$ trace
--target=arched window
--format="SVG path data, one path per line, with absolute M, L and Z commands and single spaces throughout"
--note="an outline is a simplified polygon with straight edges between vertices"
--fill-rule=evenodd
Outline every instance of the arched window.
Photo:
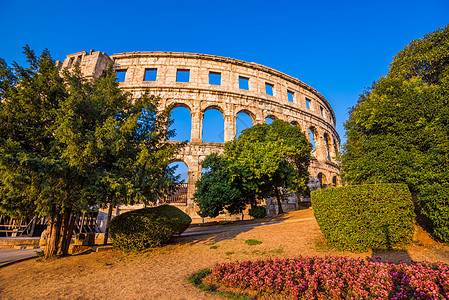
M 175 130 L 175 136 L 169 138 L 170 141 L 190 141 L 191 133 L 191 115 L 189 109 L 185 107 L 177 107 L 172 110 L 170 117 L 174 122 L 169 126 L 169 130 Z
M 336 139 L 333 139 L 333 143 L 335 155 L 338 156 L 339 152 L 338 145 Z
M 266 124 L 270 124 L 273 123 L 273 122 L 276 118 L 274 116 L 270 115 L 271 116 L 268 116 L 265 118 Z
M 188 181 L 188 172 L 189 170 L 187 166 L 184 162 L 180 161 L 176 161 L 169 164 L 168 167 L 174 167 L 174 174 L 175 176 L 179 175 L 181 181 L 187 183 Z
M 324 174 L 320 172 L 319 174 L 318 172 L 318 176 L 317 176 L 320 183 L 321 188 L 327 188 L 328 186 L 327 180 L 325 175 Z
M 172 192 L 164 197 L 164 201 L 167 203 L 187 203 L 188 189 L 188 171 L 189 171 L 187 166 L 184 162 L 180 161 L 169 163 L 168 167 L 174 167 L 174 176 L 178 175 L 181 181 Z
M 253 121 L 251 117 L 247 113 L 241 112 L 237 114 L 236 123 L 236 138 L 238 138 L 244 129 L 246 129 L 252 127 L 253 123 Z
M 329 135 L 326 133 L 324 134 L 325 146 L 326 156 L 328 160 L 331 160 L 330 151 L 329 139 Z
M 309 128 L 308 133 L 309 131 L 309 140 L 312 145 L 312 150 L 315 150 L 315 137 L 313 128 Z
M 224 142 L 224 121 L 222 113 L 216 109 L 209 109 L 204 113 L 203 124 L 202 138 L 203 142 L 222 143 Z

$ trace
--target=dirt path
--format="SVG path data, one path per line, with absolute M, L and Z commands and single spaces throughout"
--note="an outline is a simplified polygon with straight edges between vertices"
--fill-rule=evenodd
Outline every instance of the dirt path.
M 125 255 L 117 251 L 112 251 L 80 255 L 43 262 L 34 260 L 22 262 L 0 269 L 0 299 L 66 298 L 79 299 L 197 299 L 221 299 L 196 289 L 187 282 L 187 276 L 200 269 L 213 266 L 214 263 L 272 257 L 291 257 L 301 255 L 317 256 L 332 255 L 343 255 L 351 257 L 381 256 L 387 260 L 424 260 L 449 262 L 449 247 L 432 242 L 425 245 L 411 244 L 407 250 L 392 252 L 351 254 L 327 249 L 323 242 L 323 237 L 313 216 L 312 209 L 290 213 L 286 217 L 287 221 L 279 224 L 219 233 L 203 236 L 196 236 L 179 238 L 176 243 L 138 255 Z M 250 246 L 245 243 L 246 239 L 255 239 L 263 242 L 258 245 Z M 310 218 L 305 221 L 297 221 L 298 218 Z

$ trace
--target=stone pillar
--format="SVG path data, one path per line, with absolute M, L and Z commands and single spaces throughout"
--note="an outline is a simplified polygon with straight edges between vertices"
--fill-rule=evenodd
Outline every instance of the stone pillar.
M 266 123 L 265 119 L 261 116 L 258 115 L 253 121 L 253 125 L 260 124 L 264 124 Z
M 193 196 L 195 192 L 196 188 L 195 183 L 201 178 L 202 172 L 203 171 L 189 171 L 187 172 L 188 176 L 188 181 L 187 200 L 187 205 L 194 205 Z
M 193 143 L 201 143 L 202 141 L 202 123 L 204 115 L 201 111 L 194 111 L 192 112 L 191 113 L 191 123 L 192 121 L 191 128 L 191 137 L 190 142 Z
M 337 162 L 338 161 L 337 158 L 339 154 L 339 150 L 340 148 L 338 143 L 336 139 L 334 137 L 332 140 L 332 151 L 331 155 L 333 155 L 333 157 L 332 157 L 334 162 Z
M 224 143 L 225 143 L 234 139 L 236 135 L 236 122 L 237 116 L 231 115 L 225 115 L 224 118 Z
M 317 131 L 317 130 L 314 132 L 315 138 L 315 144 L 316 152 L 316 156 L 319 161 L 327 161 L 327 153 L 325 144 L 324 135 Z
M 330 161 L 336 161 L 336 154 L 334 145 L 334 141 L 335 143 L 334 139 L 329 136 L 329 151 Z
M 325 160 L 329 161 L 333 160 L 332 159 L 331 142 L 329 137 L 328 134 L 325 133 L 323 136 L 323 155 Z

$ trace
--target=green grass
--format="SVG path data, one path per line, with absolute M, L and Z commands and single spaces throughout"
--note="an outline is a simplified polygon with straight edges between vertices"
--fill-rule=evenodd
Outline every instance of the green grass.
M 249 240 L 245 240 L 245 242 L 246 244 L 251 246 L 260 244 L 263 242 L 253 239 L 247 239 Z
M 214 246 L 210 246 L 210 249 L 216 249 L 220 246 L 216 245 L 212 245 Z
M 201 284 L 201 280 L 211 273 L 210 269 L 208 268 L 206 268 L 199 271 L 200 272 L 195 273 L 188 278 L 188 281 L 196 286 L 200 284 Z
M 233 251 L 229 251 L 224 254 L 229 255 L 235 254 L 235 252 Z
M 315 243 L 315 246 L 316 250 L 320 252 L 323 251 L 329 251 L 334 249 L 334 247 L 332 247 L 324 238 L 319 240 Z
M 418 241 L 413 241 L 413 243 L 419 246 L 423 246 L 425 245 L 420 242 Z M 449 244 L 449 243 L 447 244 L 448 246 Z
M 278 248 L 270 250 L 265 250 L 261 251 L 259 250 L 255 250 L 251 251 L 251 254 L 254 255 L 265 255 L 278 254 L 282 254 L 284 251 L 282 245 L 278 247 Z
M 206 292 L 216 295 L 224 297 L 229 299 L 244 300 L 252 300 L 252 297 L 242 294 L 236 294 L 228 292 L 226 292 L 216 291 L 216 286 L 212 285 L 207 285 L 203 283 L 202 282 L 203 277 L 204 278 L 211 273 L 210 269 L 206 268 L 207 269 L 203 269 L 198 272 L 191 275 L 188 279 L 188 281 L 194 285 L 196 287 Z

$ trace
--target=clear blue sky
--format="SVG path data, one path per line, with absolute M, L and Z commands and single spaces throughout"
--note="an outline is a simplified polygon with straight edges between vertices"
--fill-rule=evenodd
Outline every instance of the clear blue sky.
M 326 97 L 335 111 L 337 120 L 337 130 L 344 142 L 343 122 L 348 118 L 348 108 L 355 104 L 360 93 L 381 75 L 385 75 L 394 55 L 412 40 L 417 39 L 449 23 L 449 0 L 329 1 L 179 1 L 38 1 L 34 0 L 16 1 L 0 0 L 0 26 L 2 33 L 0 56 L 9 62 L 16 61 L 23 64 L 24 60 L 21 47 L 27 44 L 39 52 L 48 47 L 55 59 L 63 60 L 67 54 L 85 50 L 95 49 L 109 54 L 133 51 L 173 51 L 203 53 L 235 58 L 268 66 L 297 78 L 316 89 Z

